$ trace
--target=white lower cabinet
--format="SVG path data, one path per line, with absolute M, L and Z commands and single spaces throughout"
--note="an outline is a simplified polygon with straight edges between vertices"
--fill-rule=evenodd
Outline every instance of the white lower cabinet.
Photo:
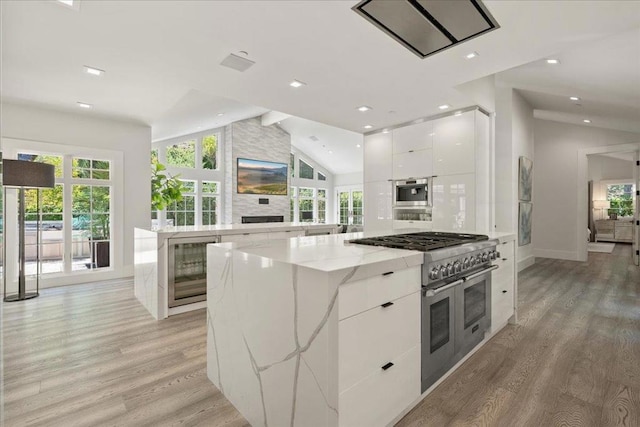
M 360 314 L 341 321 L 339 325 L 339 361 L 340 365 L 339 380 L 339 389 L 343 391 L 351 387 L 369 374 L 378 370 L 392 360 L 420 343 L 420 322 L 416 315 L 420 310 L 420 291 L 394 301 L 390 301 Z
M 492 313 L 491 311 L 492 332 L 495 332 L 505 325 L 514 313 L 515 301 L 515 269 L 514 242 L 510 241 L 499 244 L 497 248 L 501 256 L 493 263 L 499 267 L 492 274 Z
M 296 230 L 292 230 L 288 231 L 268 232 L 268 239 L 272 240 L 279 239 L 285 239 L 305 236 L 305 232 L 304 231 Z
M 373 277 L 342 285 L 339 294 L 338 352 L 339 426 L 344 427 L 367 427 L 386 426 L 421 395 L 421 306 L 420 277 L 421 267 L 418 266 Z
M 420 344 L 388 362 L 394 364 L 385 370 L 380 367 L 354 386 L 342 392 L 339 397 L 339 427 L 367 427 L 386 426 L 420 396 L 421 378 L 420 372 L 421 366 L 421 353 Z

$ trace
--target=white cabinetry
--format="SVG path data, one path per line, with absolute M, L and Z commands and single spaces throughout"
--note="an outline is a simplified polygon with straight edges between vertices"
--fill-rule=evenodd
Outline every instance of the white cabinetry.
M 256 232 L 252 233 L 247 233 L 228 235 L 221 235 L 221 243 L 232 242 L 243 242 L 250 241 L 267 240 L 270 238 L 268 232 Z
M 433 176 L 433 158 L 432 149 L 425 149 L 423 150 L 419 150 L 396 154 L 393 155 L 393 179 L 397 179 L 418 178 Z
M 476 115 L 482 114 L 473 110 L 462 114 L 450 116 L 438 119 L 433 122 L 433 152 L 434 162 L 433 170 L 435 176 L 456 174 L 475 173 L 475 121 Z
M 433 224 L 433 228 L 437 230 L 476 231 L 476 175 L 472 173 L 466 174 L 437 176 L 433 181 L 433 208 L 432 212 Z
M 394 418 L 420 396 L 421 361 L 420 352 L 421 299 L 420 288 L 420 266 L 345 284 L 340 287 L 339 302 L 339 401 L 340 427 L 367 426 L 371 427 L 388 425 Z
M 379 230 L 387 230 L 391 228 L 392 224 L 392 183 L 389 179 L 384 181 L 364 182 L 364 224 L 366 231 Z
M 369 135 L 364 138 L 364 182 L 386 181 L 392 178 L 392 165 L 391 161 L 392 153 L 392 138 L 390 133 L 378 133 L 380 134 Z
M 499 268 L 492 273 L 492 308 L 491 319 L 492 325 L 491 329 L 494 334 L 505 325 L 514 314 L 515 300 L 515 262 L 514 241 L 507 241 L 498 245 L 497 249 L 500 253 L 500 257 L 494 262 Z
M 393 154 L 415 151 L 432 148 L 433 128 L 433 121 L 428 121 L 418 124 L 398 128 L 393 130 Z

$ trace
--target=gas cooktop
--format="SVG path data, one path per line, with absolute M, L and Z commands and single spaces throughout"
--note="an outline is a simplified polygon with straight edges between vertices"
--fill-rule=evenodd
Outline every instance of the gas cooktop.
M 488 240 L 488 236 L 484 235 L 451 233 L 443 232 L 418 232 L 413 233 L 374 237 L 351 240 L 348 242 L 352 243 L 401 249 L 414 250 L 425 252 L 463 244 Z

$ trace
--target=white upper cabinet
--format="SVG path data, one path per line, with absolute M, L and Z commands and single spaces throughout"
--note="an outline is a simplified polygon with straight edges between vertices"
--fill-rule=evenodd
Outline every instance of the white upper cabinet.
M 367 182 L 364 185 L 364 225 L 365 231 L 388 230 L 392 228 L 392 201 L 393 197 L 392 182 L 387 181 Z
M 433 121 L 433 174 L 437 176 L 444 175 L 474 173 L 476 161 L 475 136 L 475 111 L 471 111 L 458 115 L 448 116 Z
M 379 133 L 373 135 L 365 136 L 364 141 L 364 182 L 371 182 L 388 180 L 392 179 L 392 137 L 391 133 Z
M 399 128 L 392 131 L 393 137 L 393 152 L 394 154 L 427 149 L 432 149 L 433 127 L 433 122 L 430 121 Z
M 432 149 L 424 149 L 415 151 L 396 154 L 393 155 L 393 179 L 419 178 L 433 176 L 433 160 Z

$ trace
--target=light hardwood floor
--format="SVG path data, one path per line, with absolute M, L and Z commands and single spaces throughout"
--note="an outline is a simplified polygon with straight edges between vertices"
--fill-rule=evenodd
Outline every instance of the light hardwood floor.
M 542 259 L 520 274 L 519 298 L 520 324 L 505 328 L 412 411 L 397 425 L 402 426 L 606 426 L 613 425 L 640 426 L 640 270 L 630 263 L 630 246 L 617 244 L 613 254 L 590 254 L 588 263 Z M 188 313 L 157 322 L 134 300 L 131 282 L 94 284 L 45 290 L 39 299 L 2 305 L 3 404 L 1 426 L 83 426 L 110 425 L 119 426 L 168 425 L 203 426 L 246 426 L 246 421 L 206 378 L 204 310 Z

